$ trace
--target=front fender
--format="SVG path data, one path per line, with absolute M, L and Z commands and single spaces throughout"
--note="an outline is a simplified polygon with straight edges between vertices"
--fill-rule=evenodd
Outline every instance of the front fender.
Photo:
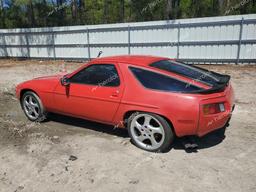
M 20 84 L 16 86 L 16 97 L 20 100 L 22 96 L 22 93 L 27 90 L 28 91 L 32 91 L 36 93 L 39 97 L 41 100 L 43 104 L 46 109 L 51 107 L 54 103 L 53 96 L 54 90 L 58 83 L 59 83 L 59 79 L 52 80 L 46 79 L 35 79 L 33 80 L 27 81 Z

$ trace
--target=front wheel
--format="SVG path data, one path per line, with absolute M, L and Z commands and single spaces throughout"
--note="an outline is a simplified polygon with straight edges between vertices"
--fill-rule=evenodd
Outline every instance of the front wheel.
M 174 135 L 172 130 L 168 122 L 162 117 L 156 114 L 148 113 L 136 112 L 129 117 L 127 127 L 128 125 L 128 131 L 129 135 L 131 138 L 133 143 L 138 147 L 145 150 L 153 152 L 164 152 L 169 149 L 173 141 Z
M 30 121 L 42 122 L 43 121 L 46 119 L 46 113 L 42 103 L 40 99 L 35 93 L 31 91 L 26 91 L 22 97 L 21 104 L 22 104 L 22 108 L 25 114 Z

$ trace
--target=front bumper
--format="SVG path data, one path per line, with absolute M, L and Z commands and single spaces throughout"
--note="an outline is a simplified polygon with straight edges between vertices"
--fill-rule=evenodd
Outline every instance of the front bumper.
M 20 94 L 21 90 L 19 85 L 17 87 L 16 85 L 15 91 L 16 97 L 19 101 L 20 99 Z

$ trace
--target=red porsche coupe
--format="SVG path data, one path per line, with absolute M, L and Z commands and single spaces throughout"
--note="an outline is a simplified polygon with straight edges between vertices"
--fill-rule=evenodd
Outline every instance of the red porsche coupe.
M 202 136 L 214 130 L 222 128 L 228 124 L 234 105 L 234 95 L 232 87 L 230 83 L 230 76 L 221 74 L 191 65 L 186 64 L 167 58 L 150 56 L 128 55 L 123 56 L 117 56 L 97 58 L 89 62 L 77 70 L 69 74 L 41 77 L 19 84 L 16 88 L 16 94 L 26 115 L 30 121 L 41 121 L 45 119 L 48 112 L 52 112 L 87 119 L 128 129 L 128 133 L 135 145 L 145 150 L 157 152 L 162 152 L 169 148 L 175 136 L 178 137 L 194 135 Z

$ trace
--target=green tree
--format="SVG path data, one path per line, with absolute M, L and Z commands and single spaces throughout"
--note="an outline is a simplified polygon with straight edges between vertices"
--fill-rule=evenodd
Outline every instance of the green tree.
M 176 19 L 185 18 L 204 17 L 226 15 L 243 14 L 256 13 L 256 0 L 248 0 L 244 1 L 238 0 L 50 0 L 0 0 L 0 28 L 31 27 L 62 26 L 75 25 L 100 24 L 105 23 L 132 22 Z

